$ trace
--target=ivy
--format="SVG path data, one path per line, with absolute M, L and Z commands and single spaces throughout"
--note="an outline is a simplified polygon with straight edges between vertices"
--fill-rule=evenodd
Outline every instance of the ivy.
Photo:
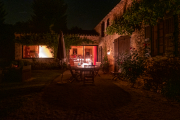
M 107 27 L 107 34 L 112 34 L 117 33 L 121 35 L 127 34 L 125 35 L 130 35 L 137 29 L 141 29 L 142 25 L 149 25 L 153 26 L 157 24 L 158 20 L 163 19 L 167 16 L 170 15 L 180 14 L 180 1 L 178 0 L 142 0 L 139 2 L 138 2 L 135 0 L 133 0 L 131 7 L 126 10 L 122 16 L 119 16 L 113 21 L 111 26 Z
M 88 44 L 92 43 L 93 45 L 94 41 L 91 40 L 86 38 L 86 37 L 81 38 L 79 35 L 75 34 L 65 34 L 64 37 L 66 50 L 67 48 L 68 50 L 71 49 L 72 44 L 74 46 L 78 46 L 84 44 Z
M 52 49 L 55 56 L 54 57 L 56 58 L 57 51 L 58 47 L 59 35 L 56 33 L 39 33 L 37 34 L 34 33 L 30 34 L 22 34 L 18 37 L 16 37 L 15 42 L 16 43 L 20 43 L 20 44 L 29 46 L 32 45 L 47 45 L 47 47 Z M 72 47 L 70 46 L 76 46 L 84 44 L 82 43 L 87 44 L 92 43 L 93 45 L 94 41 L 91 40 L 86 38 L 87 37 L 82 38 L 78 35 L 74 34 L 74 35 L 65 34 L 67 35 L 64 35 L 65 46 L 66 50 L 68 50 Z

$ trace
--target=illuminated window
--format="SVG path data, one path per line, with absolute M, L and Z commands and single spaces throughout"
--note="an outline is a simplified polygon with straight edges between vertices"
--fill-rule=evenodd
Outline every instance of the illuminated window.
M 48 48 L 46 48 L 48 47 L 44 45 L 40 45 L 26 46 L 24 44 L 23 49 L 23 58 L 54 58 L 54 54 L 51 52 L 53 52 L 52 49 Z

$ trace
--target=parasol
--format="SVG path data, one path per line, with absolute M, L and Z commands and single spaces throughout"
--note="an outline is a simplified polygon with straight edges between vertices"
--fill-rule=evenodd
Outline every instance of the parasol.
M 60 61 L 60 62 L 62 66 L 62 61 L 63 63 L 66 59 L 66 53 L 64 40 L 63 33 L 61 30 L 58 38 L 59 40 L 58 46 L 57 57 Z
M 58 46 L 57 57 L 57 59 L 61 60 L 60 61 L 60 65 L 63 66 L 63 64 L 62 63 L 66 61 L 66 53 L 64 40 L 63 33 L 61 30 L 58 38 L 59 40 Z M 61 76 L 62 74 L 61 78 L 61 82 L 58 82 L 58 84 L 62 84 L 62 81 L 64 69 L 63 71 L 62 69 Z

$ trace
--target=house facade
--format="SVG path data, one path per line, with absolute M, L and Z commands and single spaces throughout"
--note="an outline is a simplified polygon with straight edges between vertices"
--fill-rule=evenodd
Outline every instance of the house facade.
M 130 52 L 130 48 L 134 48 L 140 52 L 140 48 L 144 46 L 145 44 L 147 50 L 151 56 L 152 57 L 162 57 L 167 56 L 165 57 L 179 56 L 180 50 L 180 34 L 176 31 L 180 30 L 180 15 L 176 16 L 168 16 L 164 19 L 166 20 L 159 21 L 157 25 L 153 26 L 144 26 L 140 29 L 142 30 L 137 30 L 133 32 L 131 36 L 126 36 L 115 34 L 111 35 L 107 35 L 106 32 L 106 28 L 111 25 L 112 21 L 114 20 L 116 16 L 120 16 L 123 15 L 124 11 L 131 6 L 132 0 L 122 0 L 104 17 L 94 29 L 100 34 L 100 36 L 98 48 L 98 61 L 102 61 L 104 53 L 105 54 L 103 49 L 106 45 L 107 50 L 111 52 L 108 56 L 108 60 L 109 59 L 111 65 L 110 70 L 115 71 L 113 70 L 117 70 L 116 62 L 115 61 L 119 54 L 126 51 L 126 52 Z
M 81 37 L 85 37 L 91 40 L 95 41 L 95 44 L 83 44 L 80 46 L 72 46 L 71 50 L 69 52 L 70 57 L 73 57 L 74 53 L 79 55 L 80 56 L 92 55 L 94 65 L 96 61 L 102 62 L 103 58 L 103 56 L 108 53 L 105 53 L 105 48 L 106 48 L 108 52 L 109 50 L 108 59 L 110 63 L 110 70 L 112 71 L 117 70 L 116 59 L 116 57 L 118 57 L 120 53 L 125 52 L 130 52 L 130 48 L 134 48 L 140 52 L 143 52 L 139 49 L 145 45 L 146 45 L 147 50 L 152 57 L 156 57 L 158 56 L 162 57 L 165 56 L 169 57 L 174 56 L 179 56 L 180 50 L 180 33 L 176 32 L 180 29 L 180 15 L 176 16 L 172 16 L 166 17 L 166 19 L 162 21 L 161 22 L 160 20 L 156 26 L 144 26 L 140 29 L 142 30 L 137 30 L 130 36 L 119 35 L 115 33 L 112 35 L 107 35 L 106 32 L 107 27 L 111 25 L 112 21 L 117 17 L 115 16 L 119 16 L 123 15 L 124 11 L 131 6 L 132 0 L 121 0 L 102 20 L 98 23 L 94 29 L 99 35 L 80 35 Z M 25 54 L 25 50 L 21 44 L 16 43 L 15 46 L 15 60 L 19 60 L 22 59 L 32 61 L 32 57 L 26 58 L 22 58 Z M 44 57 L 36 59 L 38 60 L 38 61 L 47 63 L 54 60 L 52 56 L 52 58 L 42 58 Z M 41 47 L 38 47 L 38 51 L 39 49 Z
M 28 46 L 17 43 L 15 43 L 15 60 L 25 60 L 31 62 L 33 62 L 35 60 L 37 62 L 50 64 L 57 61 L 54 58 L 54 54 L 51 52 L 54 51 L 50 49 L 45 45 L 34 45 Z M 86 38 L 95 42 L 92 44 L 87 44 L 83 43 L 82 45 L 78 46 L 71 46 L 71 49 L 69 51 L 69 59 L 70 59 L 72 55 L 74 59 L 74 50 L 76 53 L 76 59 L 78 55 L 79 56 L 85 56 L 86 54 L 86 50 L 89 50 L 89 55 L 90 53 L 93 62 L 96 62 L 97 60 L 97 49 L 99 42 L 99 36 L 97 35 L 92 35 L 84 34 L 86 35 L 81 34 L 80 37 L 81 38 Z M 15 37 L 19 37 L 23 34 L 15 34 Z

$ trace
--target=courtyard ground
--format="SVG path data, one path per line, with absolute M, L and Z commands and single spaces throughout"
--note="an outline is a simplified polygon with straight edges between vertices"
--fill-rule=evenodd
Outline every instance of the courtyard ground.
M 28 120 L 41 119 L 77 120 L 180 120 L 180 104 L 174 101 L 170 101 L 165 98 L 158 93 L 148 91 L 141 89 L 131 88 L 127 81 L 112 81 L 112 76 L 109 74 L 104 74 L 100 72 L 101 77 L 96 76 L 95 81 L 95 85 L 84 86 L 82 82 L 75 81 L 71 83 L 68 81 L 71 75 L 69 71 L 64 72 L 63 83 L 65 84 L 56 84 L 61 80 L 59 75 L 60 71 L 56 70 L 43 70 L 39 71 L 32 71 L 32 79 L 26 82 L 18 83 L 0 83 L 0 119 L 3 120 L 24 119 Z

